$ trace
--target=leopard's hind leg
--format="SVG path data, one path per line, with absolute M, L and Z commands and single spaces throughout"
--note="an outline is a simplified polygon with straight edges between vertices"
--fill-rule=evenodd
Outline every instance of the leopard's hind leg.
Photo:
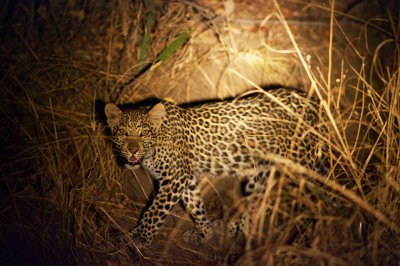
M 227 229 L 228 237 L 236 237 L 241 232 L 245 231 L 249 231 L 250 227 L 245 230 L 246 225 L 248 227 L 252 225 L 254 221 L 253 220 L 256 215 L 254 214 L 258 213 L 259 203 L 261 202 L 266 190 L 267 184 L 267 180 L 275 183 L 280 175 L 279 171 L 275 169 L 271 172 L 271 165 L 268 164 L 265 168 L 261 169 L 256 175 L 246 176 L 242 183 L 242 189 L 243 193 L 246 198 L 246 206 L 245 211 L 241 214 L 239 219 L 234 220 L 229 223 Z M 272 174 L 274 176 L 269 176 Z

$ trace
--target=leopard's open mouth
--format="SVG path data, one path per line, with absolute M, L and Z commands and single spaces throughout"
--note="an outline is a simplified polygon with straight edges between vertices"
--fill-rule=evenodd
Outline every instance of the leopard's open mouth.
M 133 155 L 128 159 L 128 163 L 133 166 L 135 165 L 139 165 L 139 160 Z M 130 153 L 134 154 L 138 151 L 135 150 Z
M 129 164 L 131 165 L 135 165 L 139 164 L 139 162 L 133 155 L 128 161 Z

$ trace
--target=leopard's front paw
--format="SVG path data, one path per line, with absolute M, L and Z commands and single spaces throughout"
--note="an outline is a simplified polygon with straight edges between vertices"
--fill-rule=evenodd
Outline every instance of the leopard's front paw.
M 125 233 L 121 235 L 117 238 L 117 243 L 120 247 L 124 248 L 128 247 L 132 245 L 132 238 L 131 240 L 132 235 L 129 233 Z
M 204 228 L 200 229 L 196 228 L 191 228 L 184 233 L 183 237 L 184 241 L 189 243 L 196 244 L 201 244 L 207 242 L 212 236 L 212 230 L 209 228 Z
M 150 245 L 151 243 L 151 241 L 143 237 L 139 236 L 133 236 L 133 241 L 134 245 L 138 248 L 146 247 Z
M 133 247 L 140 248 L 149 246 L 151 242 L 151 240 L 146 239 L 146 238 L 139 235 L 137 235 L 134 233 L 130 233 L 128 234 L 123 234 L 119 239 L 119 243 L 127 247 Z

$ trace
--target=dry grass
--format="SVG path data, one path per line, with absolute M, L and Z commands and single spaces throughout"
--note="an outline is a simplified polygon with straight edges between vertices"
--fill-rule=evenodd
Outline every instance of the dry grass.
M 43 7 L 48 13 L 36 14 L 36 23 L 31 24 L 30 7 L 10 9 L 15 14 L 0 31 L 5 38 L 1 45 L 0 80 L 0 99 L 2 148 L 1 152 L 0 207 L 0 262 L 7 264 L 130 264 L 213 264 L 217 263 L 292 264 L 386 265 L 398 263 L 400 256 L 400 169 L 400 58 L 398 18 L 390 17 L 372 20 L 364 28 L 365 38 L 361 43 L 351 42 L 351 36 L 343 34 L 348 49 L 342 49 L 336 36 L 347 30 L 327 25 L 327 35 L 322 44 L 307 46 L 303 43 L 297 26 L 289 20 L 287 25 L 277 2 L 266 20 L 257 22 L 256 33 L 263 40 L 256 50 L 238 41 L 249 28 L 233 21 L 227 23 L 208 9 L 182 1 L 166 4 L 156 1 L 151 5 L 120 0 L 109 3 L 88 4 L 84 7 L 77 1 L 62 1 L 49 7 L 39 2 L 33 10 Z M 116 101 L 123 103 L 152 97 L 174 97 L 178 102 L 233 95 L 261 84 L 266 84 L 295 85 L 299 83 L 321 100 L 330 134 L 324 138 L 330 143 L 333 169 L 327 179 L 280 158 L 276 164 L 285 166 L 286 172 L 275 186 L 269 185 L 257 213 L 249 214 L 258 217 L 248 239 L 240 238 L 231 243 L 218 239 L 200 247 L 182 243 L 182 228 L 191 223 L 178 206 L 150 248 L 141 250 L 141 254 L 117 245 L 116 238 L 135 225 L 153 187 L 146 173 L 130 173 L 116 163 L 102 113 L 102 102 Z M 235 211 L 221 202 L 233 196 L 207 178 L 201 182 L 211 216 L 216 217 Z M 193 37 L 154 72 L 151 67 L 158 55 L 181 33 L 191 26 Z M 154 13 L 145 61 L 138 62 L 144 26 L 149 10 Z M 321 5 L 311 4 L 306 8 L 316 8 L 332 21 L 344 14 L 323 10 Z M 386 37 L 372 45 L 368 41 L 378 35 Z M 240 200 L 234 197 L 230 204 L 240 209 Z M 246 59 L 249 66 L 246 73 L 240 65 Z M 150 69 L 141 73 L 143 64 Z M 284 25 L 271 27 L 277 21 Z M 344 50 L 341 59 L 336 58 Z

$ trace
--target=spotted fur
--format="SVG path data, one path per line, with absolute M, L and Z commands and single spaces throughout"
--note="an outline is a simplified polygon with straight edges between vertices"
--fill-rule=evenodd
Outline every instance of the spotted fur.
M 203 202 L 199 195 L 196 178 L 203 175 L 214 176 L 223 176 L 244 179 L 243 189 L 246 196 L 256 191 L 262 192 L 271 168 L 271 162 L 265 159 L 265 155 L 278 155 L 315 170 L 323 172 L 322 166 L 327 165 L 325 153 L 321 153 L 320 137 L 319 106 L 318 102 L 302 93 L 286 89 L 276 89 L 242 98 L 228 101 L 214 102 L 188 108 L 182 108 L 168 101 L 162 101 L 154 106 L 145 106 L 133 108 L 122 111 L 114 104 L 107 104 L 105 110 L 109 126 L 112 130 L 114 147 L 124 159 L 128 168 L 134 168 L 141 166 L 159 183 L 159 189 L 153 201 L 143 215 L 131 235 L 137 246 L 148 246 L 176 203 L 181 200 L 195 222 L 195 228 L 185 233 L 185 240 L 195 243 L 206 242 L 212 236 L 212 227 Z

